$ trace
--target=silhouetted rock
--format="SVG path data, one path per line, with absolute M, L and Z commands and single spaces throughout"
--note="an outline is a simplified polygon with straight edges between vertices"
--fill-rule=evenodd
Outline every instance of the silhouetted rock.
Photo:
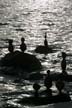
M 68 75 L 66 71 L 67 70 L 62 70 L 62 75 L 67 77 Z
M 45 38 L 44 42 L 44 46 L 48 48 L 47 36 L 45 32 L 45 37 L 43 38 Z
M 37 46 L 35 50 L 36 53 L 45 54 L 52 53 L 52 51 L 53 53 L 52 48 L 48 47 L 48 48 L 44 46 L 40 45 L 41 46 Z
M 40 88 L 40 85 L 36 83 L 34 83 L 33 87 L 35 91 L 34 96 L 37 97 L 39 96 L 39 93 L 38 92 Z
M 25 40 L 22 36 L 21 41 L 21 43 L 20 48 L 23 53 L 26 49 L 27 48 L 25 43 L 24 42 Z
M 50 77 L 52 81 L 58 81 L 59 79 L 63 81 L 69 81 L 67 82 L 72 81 L 72 75 L 65 74 L 61 73 L 53 73 L 55 74 L 51 74 Z
M 48 69 L 47 74 L 44 80 L 44 84 L 46 88 L 46 90 L 45 91 L 47 96 L 51 96 L 52 94 L 52 90 L 50 89 L 52 85 L 52 80 L 50 76 L 50 69 L 49 71 Z
M 52 85 L 52 80 L 50 76 L 50 69 L 49 71 L 48 69 L 47 74 L 44 81 L 44 85 L 45 85 L 47 89 L 51 89 L 50 88 Z
M 63 72 L 66 71 L 66 53 L 64 52 L 62 52 L 62 58 L 61 67 Z
M 63 90 L 65 85 L 64 82 L 59 79 L 56 83 L 56 86 L 59 92 L 59 94 L 62 94 L 62 90 Z
M 21 103 L 23 105 L 37 105 L 35 106 L 40 105 L 53 104 L 51 103 L 55 104 L 54 103 L 67 102 L 71 101 L 70 97 L 68 96 L 70 95 L 64 94 L 60 95 L 59 95 L 47 97 L 27 97 L 19 100 L 18 103 Z
M 35 51 L 36 53 L 45 54 L 52 53 L 52 48 L 50 48 L 47 41 L 47 36 L 45 32 L 45 36 L 44 39 L 45 37 L 44 44 L 45 45 L 40 45 L 36 47 Z
M 53 96 L 52 95 L 52 90 L 50 88 L 46 88 L 45 92 L 44 90 L 46 96 L 49 97 Z
M 34 81 L 35 80 L 39 80 L 43 79 L 43 74 L 42 74 L 39 72 L 32 72 L 34 73 L 30 73 L 27 79 L 30 80 Z
M 9 67 L 10 66 L 23 68 L 21 69 L 28 71 L 33 71 L 38 70 L 42 68 L 40 61 L 33 55 L 26 53 L 25 53 L 18 51 L 14 51 L 16 52 L 6 54 L 5 57 L 2 58 L 1 62 L 2 66 L 6 66 Z
M 9 44 L 8 49 L 10 53 L 13 53 L 14 50 L 13 41 L 12 39 L 9 39 Z

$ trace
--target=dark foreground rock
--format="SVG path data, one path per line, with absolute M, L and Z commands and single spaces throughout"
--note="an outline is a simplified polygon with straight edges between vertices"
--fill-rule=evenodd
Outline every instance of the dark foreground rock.
M 49 76 L 52 81 L 56 81 L 60 79 L 62 81 L 72 82 L 72 75 L 68 75 L 68 74 L 65 75 L 61 73 L 60 74 L 56 73 L 54 74 L 53 74 Z
M 34 71 L 38 70 L 42 68 L 40 61 L 33 55 L 26 53 L 25 53 L 18 51 L 14 51 L 16 52 L 6 54 L 5 57 L 2 58 L 1 63 L 2 66 L 11 67 L 11 66 L 16 68 L 19 67 L 26 71 Z
M 32 74 L 31 72 L 27 78 L 27 80 L 33 81 L 38 80 L 43 80 L 43 76 L 45 75 L 38 72 L 33 72 Z
M 72 101 L 71 100 L 69 96 L 70 95 L 65 94 L 61 94 L 61 95 L 52 96 L 48 97 L 30 97 L 24 98 L 18 101 L 18 103 L 25 105 L 30 105 L 28 104 L 33 105 L 43 105 L 55 103 L 66 102 Z

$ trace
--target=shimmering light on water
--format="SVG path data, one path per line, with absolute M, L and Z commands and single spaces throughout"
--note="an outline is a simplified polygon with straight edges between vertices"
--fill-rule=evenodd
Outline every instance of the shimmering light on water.
M 43 66 L 43 70 L 40 72 L 46 74 L 46 72 L 49 68 L 51 71 L 51 73 L 60 72 L 61 72 L 61 64 L 60 66 L 61 60 L 61 51 L 66 51 L 68 55 L 67 58 L 67 72 L 70 74 L 72 74 L 72 51 L 72 1 L 70 0 L 0 0 L 0 59 L 8 52 L 7 45 L 8 47 L 7 39 L 11 38 L 14 40 L 15 50 L 18 49 L 19 49 L 20 41 L 20 40 L 22 36 L 25 37 L 25 42 L 27 45 L 27 52 L 33 54 L 37 56 L 41 62 Z M 17 83 L 13 82 L 16 78 L 10 79 L 12 78 L 6 76 L 4 77 L 0 77 L 0 87 L 1 87 L 0 91 L 2 94 L 2 89 L 4 94 L 7 90 L 7 92 L 11 92 L 15 94 L 15 96 L 10 94 L 11 97 L 15 99 L 18 96 L 27 96 L 29 95 L 24 92 L 26 91 L 29 93 L 33 91 L 32 84 L 34 84 L 30 82 L 28 83 L 23 81 L 21 84 L 20 82 L 18 86 Z M 47 32 L 47 38 L 49 45 L 50 45 L 57 51 L 52 54 L 44 55 L 40 55 L 33 52 L 33 51 L 36 47 L 36 46 L 41 44 L 42 46 L 44 39 L 44 33 Z M 14 72 L 19 70 L 20 69 L 14 70 L 12 68 L 8 69 L 4 68 L 6 69 L 0 70 L 2 72 L 7 71 Z M 67 84 L 67 87 L 70 91 L 72 94 L 72 88 L 71 84 Z M 53 106 L 43 106 L 43 108 L 53 108 Z M 38 82 L 43 85 L 43 81 L 40 82 L 42 83 Z M 56 86 L 53 86 L 53 87 L 54 91 L 56 88 L 54 88 Z M 26 106 L 26 108 L 31 108 L 28 106 Z M 42 108 L 42 106 L 38 107 L 36 108 Z M 45 87 L 41 88 L 44 89 L 44 88 Z M 20 72 L 22 71 L 21 69 Z M 11 102 L 12 104 L 12 99 Z M 22 91 L 22 95 L 21 93 Z M 16 94 L 17 93 L 19 94 Z
M 15 91 L 16 89 L 17 88 L 13 85 L 5 85 L 5 89 L 9 90 L 10 91 Z
M 30 85 L 23 87 L 21 88 L 25 90 L 25 91 L 29 91 L 33 90 L 33 89 L 32 85 L 28 86 Z

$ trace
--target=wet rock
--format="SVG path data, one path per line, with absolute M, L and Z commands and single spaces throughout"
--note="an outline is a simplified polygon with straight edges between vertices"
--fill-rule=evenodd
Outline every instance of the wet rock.
M 47 47 L 40 45 L 41 46 L 37 46 L 35 50 L 36 53 L 45 54 L 52 53 L 52 51 L 53 53 L 52 48 Z
M 16 52 L 6 54 L 5 57 L 3 57 L 1 61 L 1 65 L 4 66 L 8 67 L 12 66 L 16 68 L 19 67 L 26 71 L 33 71 L 38 70 L 42 68 L 40 61 L 33 55 L 26 53 L 25 53 L 18 51 L 14 51 Z
M 42 74 L 38 72 L 34 72 L 36 73 L 30 73 L 27 79 L 32 81 L 37 80 L 39 80 L 43 79 L 43 74 Z
M 52 53 L 52 48 L 49 47 L 47 39 L 47 33 L 45 33 L 44 40 L 44 45 L 40 45 L 36 47 L 35 51 L 36 53 L 45 54 Z
M 44 97 L 37 97 L 39 98 L 35 97 L 29 97 L 23 98 L 18 101 L 18 103 L 25 105 L 38 105 L 36 106 L 41 105 L 45 105 L 55 103 L 57 103 L 64 102 L 62 103 L 71 101 L 70 97 L 68 96 L 70 95 L 64 94 L 60 95 L 59 95 L 47 97 L 48 96 Z

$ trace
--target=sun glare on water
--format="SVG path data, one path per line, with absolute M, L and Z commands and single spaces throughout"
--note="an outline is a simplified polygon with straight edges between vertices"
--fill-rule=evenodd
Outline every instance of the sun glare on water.
M 53 4 L 55 0 L 24 0 L 26 1 L 22 0 L 19 0 L 18 4 L 22 6 L 19 7 L 23 8 L 22 7 L 24 8 L 26 6 L 30 8 L 35 9 L 42 7 L 46 7 L 48 3 L 49 4 Z
M 55 1 L 53 0 L 33 0 L 33 3 L 37 8 L 42 7 L 44 7 L 48 5 L 46 4 L 51 4 Z

